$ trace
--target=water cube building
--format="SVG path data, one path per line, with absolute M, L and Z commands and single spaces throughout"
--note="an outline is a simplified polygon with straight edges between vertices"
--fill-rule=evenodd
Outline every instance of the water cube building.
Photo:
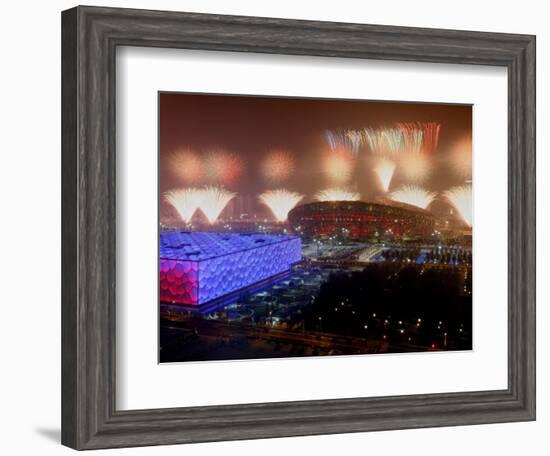
M 160 301 L 171 304 L 199 306 L 268 280 L 290 270 L 293 265 L 301 260 L 301 239 L 295 236 L 248 233 L 188 232 L 169 231 L 160 233 Z

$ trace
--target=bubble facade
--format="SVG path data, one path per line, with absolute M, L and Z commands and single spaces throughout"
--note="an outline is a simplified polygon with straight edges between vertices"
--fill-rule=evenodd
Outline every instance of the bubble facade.
M 250 233 L 182 232 L 162 232 L 160 238 L 160 300 L 165 303 L 198 306 L 222 297 L 228 294 L 248 287 L 290 270 L 293 265 L 301 260 L 301 241 L 299 237 L 283 235 L 271 235 Z

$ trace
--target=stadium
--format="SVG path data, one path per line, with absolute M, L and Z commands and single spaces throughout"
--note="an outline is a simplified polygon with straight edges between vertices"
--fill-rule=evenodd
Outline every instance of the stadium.
M 429 212 L 411 205 L 393 202 L 389 203 L 354 201 L 322 201 L 297 206 L 288 213 L 288 220 L 293 229 L 305 238 L 338 236 L 347 238 L 351 240 L 366 240 L 379 237 L 388 237 L 404 239 L 417 239 L 428 238 L 433 231 L 435 224 L 434 216 Z

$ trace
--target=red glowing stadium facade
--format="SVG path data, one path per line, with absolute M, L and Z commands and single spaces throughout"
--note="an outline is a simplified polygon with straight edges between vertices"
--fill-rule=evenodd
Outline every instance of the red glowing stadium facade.
M 307 237 L 320 237 L 339 236 L 355 240 L 362 240 L 383 237 L 406 239 L 417 239 L 428 238 L 434 230 L 435 221 L 430 212 L 413 206 L 401 204 L 386 204 L 357 201 L 325 201 L 300 205 L 289 212 L 288 217 L 289 222 L 295 231 Z

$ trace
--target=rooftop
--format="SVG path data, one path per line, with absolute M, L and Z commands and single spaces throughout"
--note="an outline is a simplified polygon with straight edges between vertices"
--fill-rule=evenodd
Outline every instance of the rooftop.
M 289 212 L 289 217 L 292 214 L 299 213 L 310 210 L 318 210 L 323 208 L 329 210 L 338 209 L 346 211 L 347 210 L 354 210 L 371 211 L 375 209 L 396 209 L 401 212 L 408 213 L 414 213 L 432 216 L 431 212 L 416 206 L 387 199 L 388 198 L 379 198 L 372 201 L 315 201 L 299 205 L 295 207 Z
M 200 261 L 221 256 L 287 241 L 298 238 L 294 236 L 270 234 L 244 233 L 209 232 L 171 231 L 161 232 L 159 246 L 161 259 Z

